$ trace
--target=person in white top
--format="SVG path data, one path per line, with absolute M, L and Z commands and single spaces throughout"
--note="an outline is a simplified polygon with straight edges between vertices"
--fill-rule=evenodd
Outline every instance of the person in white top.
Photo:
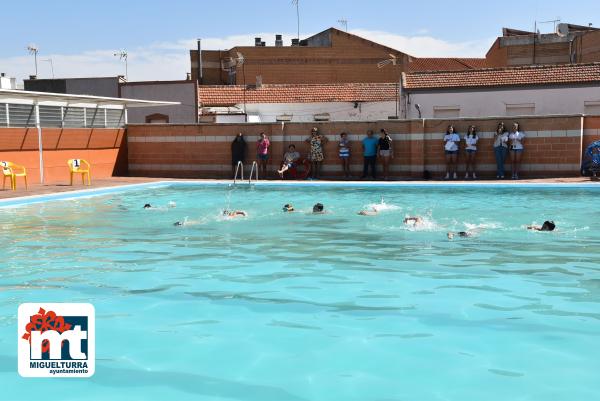
M 443 139 L 444 143 L 446 166 L 446 174 L 445 179 L 450 179 L 452 173 L 454 179 L 457 179 L 457 165 L 459 148 L 460 138 L 458 134 L 457 134 L 453 125 L 449 125 L 446 133 Z
M 469 172 L 471 172 L 473 180 L 477 178 L 475 171 L 475 163 L 477 148 L 477 143 L 479 139 L 477 134 L 476 127 L 472 125 L 468 127 L 468 131 L 464 138 L 466 146 L 466 170 L 465 179 L 469 179 Z
M 522 143 L 525 137 L 518 122 L 514 122 L 512 129 L 509 135 L 510 151 L 511 156 L 512 172 L 512 179 L 519 179 L 519 172 L 521 161 L 522 156 L 524 148 Z

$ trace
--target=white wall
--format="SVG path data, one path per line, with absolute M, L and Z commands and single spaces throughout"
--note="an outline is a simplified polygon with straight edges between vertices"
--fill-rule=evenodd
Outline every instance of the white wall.
M 418 113 L 414 105 L 419 103 L 423 118 L 434 118 L 434 106 L 460 106 L 460 117 L 472 117 L 503 116 L 507 115 L 506 104 L 535 104 L 535 115 L 570 114 L 584 114 L 584 102 L 600 101 L 600 85 L 593 87 L 544 88 L 468 91 L 458 91 L 420 92 L 410 93 L 410 102 L 407 106 L 406 118 L 419 118 Z
M 144 82 L 124 84 L 121 87 L 121 97 L 124 98 L 149 100 L 166 101 L 177 101 L 182 105 L 133 108 L 128 109 L 128 123 L 145 123 L 146 116 L 157 113 L 164 114 L 169 116 L 169 123 L 176 124 L 194 124 L 197 122 L 196 81 L 181 81 L 183 82 L 162 83 Z
M 292 122 L 313 122 L 315 114 L 330 113 L 330 121 L 353 121 L 380 120 L 385 119 L 396 114 L 396 101 L 387 101 L 385 102 L 370 102 L 360 103 L 356 109 L 353 102 L 305 103 L 272 103 L 246 104 L 247 115 L 258 115 L 261 122 L 273 122 L 277 121 L 277 116 L 286 114 L 293 115 Z M 236 106 L 243 109 L 243 105 L 241 104 Z
M 16 89 L 16 80 L 15 78 L 11 78 L 4 76 L 5 77 L 0 77 L 0 89 Z

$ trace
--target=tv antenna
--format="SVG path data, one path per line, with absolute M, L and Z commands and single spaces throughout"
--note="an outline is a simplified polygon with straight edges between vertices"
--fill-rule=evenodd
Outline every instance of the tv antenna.
M 298 42 L 300 39 L 300 23 L 299 4 L 299 0 L 292 0 L 292 4 L 296 6 L 297 18 L 297 36 Z
M 49 62 L 51 70 L 52 78 L 53 80 L 55 77 L 53 63 L 53 62 L 52 58 L 48 58 L 46 59 L 40 59 L 40 61 Z
M 345 32 L 348 32 L 348 20 L 344 18 L 337 20 L 338 23 L 343 27 L 344 27 Z
M 38 47 L 34 44 L 29 44 L 27 47 L 27 49 L 30 55 L 34 55 L 35 70 L 35 74 L 37 78 L 38 73 L 38 69 L 37 56 L 39 51 Z
M 390 64 L 395 65 L 397 65 L 397 58 L 395 55 L 391 54 L 389 54 L 390 58 L 388 59 L 386 59 L 377 63 L 377 67 L 380 69 Z
M 124 60 L 125 64 L 125 79 L 128 80 L 128 54 L 126 50 L 121 50 L 119 51 L 114 53 L 115 58 L 116 57 L 118 56 L 120 60 Z
M 537 34 L 537 26 L 540 24 L 547 24 L 552 23 L 554 28 L 553 27 L 554 31 L 552 32 L 556 32 L 556 27 L 557 23 L 561 22 L 561 18 L 559 17 L 555 17 L 557 18 L 553 20 L 543 21 L 536 21 L 535 24 L 535 31 Z

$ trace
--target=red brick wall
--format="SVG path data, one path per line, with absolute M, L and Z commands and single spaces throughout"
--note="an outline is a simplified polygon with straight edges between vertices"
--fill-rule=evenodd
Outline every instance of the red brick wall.
M 408 57 L 403 53 L 386 48 L 363 39 L 334 30 L 331 35 L 332 47 L 289 46 L 279 47 L 268 46 L 264 47 L 236 47 L 226 51 L 203 51 L 204 73 L 204 84 L 227 84 L 227 74 L 221 72 L 217 62 L 218 58 L 237 57 L 237 52 L 242 53 L 245 59 L 244 66 L 237 69 L 236 84 L 244 84 L 244 73 L 246 84 L 254 84 L 257 76 L 261 75 L 264 84 L 328 83 L 397 82 L 400 76 L 400 72 L 405 70 L 404 64 L 408 62 Z M 378 68 L 377 63 L 390 57 L 389 52 L 396 55 L 403 64 L 396 66 L 389 65 L 383 68 Z M 192 79 L 196 79 L 198 73 L 197 64 L 197 50 L 190 50 Z
M 596 31 L 587 33 L 578 39 L 580 46 L 580 56 L 578 61 L 583 63 L 596 62 L 600 61 L 600 31 Z
M 318 126 L 321 133 L 331 138 L 325 149 L 324 176 L 340 176 L 337 141 L 340 132 L 345 131 L 349 133 L 353 142 L 351 164 L 356 175 L 360 173 L 362 162 L 360 141 L 368 129 L 378 130 L 385 127 L 393 136 L 395 157 L 392 166 L 393 175 L 399 177 L 421 177 L 426 169 L 435 176 L 440 175 L 444 168 L 444 153 L 442 137 L 449 123 L 454 124 L 462 138 L 468 125 L 474 124 L 479 127 L 481 139 L 477 156 L 481 176 L 493 176 L 495 165 L 491 136 L 499 119 L 460 119 L 455 120 L 414 120 L 367 122 L 352 122 L 273 124 L 217 124 L 177 126 L 169 125 L 133 125 L 128 127 L 129 165 L 130 174 L 141 176 L 184 177 L 200 177 L 204 178 L 229 177 L 231 168 L 230 143 L 236 133 L 242 132 L 248 137 L 248 164 L 255 159 L 255 142 L 259 133 L 263 131 L 271 138 L 271 171 L 277 167 L 285 150 L 291 142 L 306 157 L 309 145 L 304 142 L 313 126 Z M 526 136 L 522 173 L 523 177 L 546 176 L 570 176 L 579 174 L 583 136 L 583 116 L 567 117 L 518 117 Z M 464 151 L 460 151 L 459 161 L 464 161 Z M 588 123 L 600 126 L 600 121 Z M 590 131 L 591 137 L 598 131 Z M 505 123 L 509 124 L 513 121 L 506 119 Z
M 491 47 L 486 55 L 486 62 L 489 67 L 503 67 L 507 66 L 508 60 L 508 54 L 507 47 L 500 47 L 500 38 L 497 38 L 493 45 Z
M 68 182 L 69 176 L 68 168 L 66 163 L 68 159 L 79 158 L 87 160 L 92 166 L 92 178 L 104 178 L 116 175 L 127 175 L 127 146 L 124 129 L 65 129 L 43 128 L 42 135 L 45 183 Z M 0 128 L 0 160 L 12 162 L 26 166 L 29 183 L 40 183 L 38 139 L 38 132 L 36 128 Z

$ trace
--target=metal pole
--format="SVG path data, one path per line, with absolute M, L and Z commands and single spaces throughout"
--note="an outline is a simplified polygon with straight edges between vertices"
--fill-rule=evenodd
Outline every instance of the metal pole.
M 35 114 L 36 126 L 38 133 L 39 160 L 40 178 L 40 183 L 43 184 L 44 182 L 44 168 L 43 151 L 42 130 L 40 122 L 39 104 L 36 102 L 34 105 L 35 110 Z
M 37 48 L 34 52 L 35 68 L 36 78 L 38 74 L 38 69 L 37 56 L 37 52 L 38 54 Z
M 198 84 L 202 84 L 203 82 L 203 69 L 202 56 L 201 39 L 197 39 L 198 61 Z

